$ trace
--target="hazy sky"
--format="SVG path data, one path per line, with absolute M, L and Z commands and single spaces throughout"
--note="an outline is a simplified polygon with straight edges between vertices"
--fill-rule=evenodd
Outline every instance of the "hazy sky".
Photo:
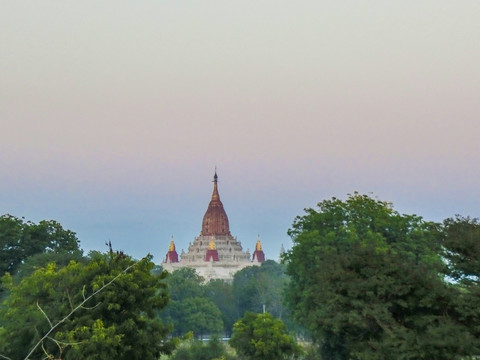
M 267 1 L 47 1 L 0 0 L 0 213 L 8 213 L 34 221 L 53 218 L 77 233 L 85 250 L 106 250 L 104 243 L 110 239 L 114 246 L 138 258 L 150 252 L 159 264 L 173 234 L 179 251 L 200 234 L 202 218 L 211 196 L 214 167 L 218 168 L 220 195 L 230 220 L 231 232 L 251 251 L 259 234 L 268 258 L 277 259 L 281 244 L 292 244 L 286 233 L 295 216 L 324 199 L 360 191 L 390 202 L 402 213 L 416 213 L 429 220 L 440 221 L 455 214 L 480 217 L 480 2 L 474 1 Z

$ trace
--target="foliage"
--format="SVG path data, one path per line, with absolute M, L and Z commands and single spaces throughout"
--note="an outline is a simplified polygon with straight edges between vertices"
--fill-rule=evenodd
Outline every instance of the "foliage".
M 449 276 L 456 280 L 466 285 L 480 285 L 480 224 L 479 220 L 475 218 L 463 217 L 457 215 L 455 218 L 446 219 L 443 224 L 444 226 L 445 239 L 443 245 L 445 248 L 445 257 L 448 261 L 450 268 Z
M 217 335 L 221 334 L 223 327 L 222 316 L 220 310 L 209 299 L 201 297 L 192 297 L 177 301 L 172 301 L 166 310 L 168 312 L 167 321 L 171 322 L 174 326 L 173 333 L 176 335 L 182 335 L 192 331 L 196 336 L 201 337 L 212 334 Z
M 169 324 L 173 325 L 173 334 L 179 336 L 183 335 L 191 331 L 197 336 L 201 337 L 208 334 L 220 334 L 223 329 L 222 313 L 218 308 L 206 295 L 205 290 L 204 279 L 197 274 L 194 269 L 188 268 L 181 268 L 171 273 L 167 278 L 167 283 L 170 293 L 171 300 L 169 304 L 163 311 L 159 313 L 159 317 Z
M 48 251 L 50 252 L 39 253 L 32 255 L 28 257 L 20 264 L 19 264 L 13 277 L 15 283 L 18 283 L 22 278 L 30 275 L 36 270 L 40 268 L 45 267 L 50 263 L 55 263 L 57 269 L 67 266 L 71 261 L 79 262 L 84 263 L 88 262 L 88 258 L 83 256 L 82 252 L 58 252 Z
M 46 333 L 53 331 L 32 354 L 32 358 L 43 358 L 46 354 L 67 360 L 86 359 L 157 359 L 160 353 L 171 350 L 171 344 L 165 341 L 168 330 L 162 323 L 155 318 L 155 312 L 166 306 L 168 299 L 164 282 L 165 273 L 157 277 L 150 273 L 153 266 L 150 254 L 138 263 L 122 253 L 101 254 L 96 252 L 91 254 L 87 264 L 73 261 L 65 267 L 59 269 L 52 263 L 23 278 L 17 285 L 13 283 L 11 276 L 5 275 L 3 281 L 11 292 L 0 307 L 0 326 L 5 327 L 0 339 L 0 353 L 13 359 L 22 359 Z M 85 302 L 88 296 L 99 291 L 95 296 Z M 74 309 L 84 301 L 84 306 Z
M 478 219 L 466 217 L 457 216 L 454 218 L 449 218 L 444 221 L 444 256 L 449 266 L 448 276 L 455 281 L 455 287 L 458 292 L 455 298 L 456 309 L 459 314 L 459 320 L 469 329 L 470 333 L 478 339 L 480 339 L 480 314 L 478 310 L 480 307 L 480 223 Z M 478 340 L 476 346 L 480 348 L 480 340 Z
M 171 300 L 175 301 L 182 300 L 186 298 L 197 297 L 202 297 L 205 295 L 203 286 L 204 282 L 204 278 L 198 275 L 194 269 L 186 267 L 184 267 L 170 273 L 166 281 L 167 285 L 169 289 L 170 295 Z
M 0 218 L 0 276 L 7 272 L 13 275 L 19 265 L 32 255 L 42 253 L 53 253 L 74 254 L 81 255 L 81 251 L 79 248 L 79 242 L 74 232 L 65 229 L 57 222 L 52 220 L 48 221 L 41 221 L 37 224 L 11 215 L 2 215 Z
M 233 336 L 230 343 L 237 353 L 243 356 L 247 359 L 256 360 L 272 360 L 292 358 L 297 358 L 302 352 L 301 348 L 287 332 L 285 324 L 281 320 L 274 318 L 270 313 L 257 314 L 250 312 L 246 312 L 244 317 L 237 321 L 234 326 Z
M 262 312 L 263 303 L 261 299 L 260 300 L 258 281 L 258 274 L 261 268 L 257 266 L 250 266 L 239 271 L 234 274 L 233 283 L 233 289 L 237 310 L 237 318 L 240 318 L 246 311 L 257 312 Z
M 235 274 L 233 281 L 233 292 L 237 307 L 237 317 L 242 316 L 246 311 L 257 312 L 261 312 L 264 305 L 268 311 L 276 317 L 280 318 L 284 317 L 286 310 L 282 303 L 283 295 L 283 291 L 288 281 L 288 277 L 285 273 L 285 266 L 269 259 L 260 266 L 253 266 L 245 268 Z
M 198 336 L 222 333 L 228 336 L 232 333 L 233 324 L 247 311 L 262 311 L 264 305 L 274 316 L 288 320 L 288 310 L 283 304 L 283 291 L 289 278 L 285 273 L 285 266 L 270 260 L 265 262 L 260 266 L 253 266 L 245 268 L 234 275 L 233 284 L 217 279 L 207 282 L 191 268 L 182 268 L 174 271 L 168 276 L 167 281 L 171 297 L 171 301 L 167 308 L 160 313 L 160 317 L 165 321 L 173 325 L 173 332 L 176 336 L 180 336 L 191 330 Z
M 308 343 L 309 344 L 304 344 L 303 347 L 304 352 L 305 352 L 301 358 L 301 360 L 322 360 L 318 346 L 316 344 Z
M 227 347 L 216 337 L 215 337 L 205 342 L 197 340 L 189 340 L 182 343 L 180 345 L 169 358 L 169 360 L 221 360 L 233 360 L 237 358 L 228 352 Z
M 224 331 L 227 336 L 231 336 L 232 331 L 234 322 L 236 321 L 238 317 L 235 305 L 235 300 L 233 292 L 233 288 L 231 284 L 219 279 L 211 279 L 205 286 L 205 294 L 217 307 L 220 310 L 222 319 L 224 326 Z
M 328 359 L 383 359 L 387 358 L 418 359 L 456 359 L 476 351 L 473 337 L 457 319 L 454 303 L 456 292 L 454 288 L 445 283 L 441 275 L 446 269 L 441 257 L 441 235 L 438 224 L 427 222 L 415 215 L 401 215 L 392 209 L 391 204 L 354 193 L 345 202 L 335 198 L 318 203 L 319 210 L 307 209 L 306 215 L 296 218 L 290 233 L 295 247 L 284 257 L 288 263 L 287 271 L 291 278 L 288 287 L 287 300 L 296 319 L 309 329 L 314 338 L 321 346 L 321 354 Z

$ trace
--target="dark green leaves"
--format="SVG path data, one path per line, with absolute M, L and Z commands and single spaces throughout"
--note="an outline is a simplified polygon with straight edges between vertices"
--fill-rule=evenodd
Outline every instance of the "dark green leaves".
M 248 359 L 257 360 L 277 360 L 293 358 L 297 358 L 302 352 L 299 346 L 295 341 L 293 337 L 288 334 L 284 323 L 280 320 L 275 318 L 269 313 L 257 314 L 250 312 L 246 312 L 244 317 L 238 320 L 235 324 L 232 338 L 230 343 L 237 353 L 243 355 Z
M 92 253 L 89 261 L 82 263 L 73 261 L 61 269 L 52 263 L 23 278 L 18 284 L 13 284 L 8 275 L 3 279 L 8 285 L 10 293 L 0 307 L 0 326 L 4 328 L 1 340 L 2 347 L 0 353 L 15 359 L 23 359 L 29 351 L 55 324 L 60 323 L 51 334 L 36 350 L 31 358 L 42 358 L 46 353 L 61 359 L 157 359 L 160 354 L 169 350 L 169 344 L 165 340 L 168 330 L 155 316 L 156 312 L 165 307 L 168 299 L 165 289 L 164 278 L 165 274 L 151 275 L 152 264 L 151 256 L 147 256 L 138 263 L 123 254 L 108 254 Z M 96 291 L 100 291 L 89 300 L 85 300 Z
M 79 248 L 79 242 L 74 232 L 65 229 L 57 222 L 53 220 L 47 221 L 41 221 L 37 224 L 9 215 L 4 215 L 0 217 L 0 276 L 7 272 L 13 274 L 22 263 L 29 257 L 36 254 L 47 253 L 51 253 L 74 254 L 81 255 L 81 251 Z
M 285 257 L 288 264 L 287 272 L 291 277 L 288 288 L 287 299 L 296 319 L 309 329 L 314 339 L 321 345 L 323 357 L 336 359 L 384 359 L 388 358 L 407 359 L 454 359 L 473 350 L 473 337 L 459 320 L 456 306 L 457 292 L 443 278 L 446 268 L 442 255 L 442 236 L 439 224 L 430 223 L 415 215 L 402 215 L 394 211 L 391 204 L 377 200 L 365 195 L 354 194 L 344 201 L 333 199 L 324 201 L 318 205 L 318 210 L 308 209 L 305 216 L 297 217 L 290 232 L 295 246 Z M 443 341 L 447 333 L 451 341 Z

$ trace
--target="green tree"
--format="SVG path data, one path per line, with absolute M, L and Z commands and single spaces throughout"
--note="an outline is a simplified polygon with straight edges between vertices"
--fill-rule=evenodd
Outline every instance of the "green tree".
M 448 218 L 443 222 L 445 239 L 443 243 L 445 250 L 445 256 L 448 261 L 450 271 L 449 276 L 465 285 L 480 285 L 480 223 L 478 219 L 474 218 L 464 217 L 458 215 L 454 218 Z
M 231 346 L 242 356 L 247 359 L 256 360 L 277 360 L 295 358 L 302 354 L 301 348 L 295 341 L 293 337 L 288 334 L 285 324 L 281 320 L 274 318 L 270 313 L 257 314 L 250 312 L 246 312 L 244 317 L 238 320 L 234 325 L 233 335 L 230 341 Z
M 167 276 L 166 282 L 169 289 L 170 297 L 173 301 L 181 300 L 192 297 L 205 297 L 204 283 L 205 279 L 196 273 L 195 269 L 184 267 L 174 271 Z
M 235 305 L 235 301 L 232 284 L 224 281 L 220 279 L 212 279 L 206 284 L 205 289 L 205 293 L 208 298 L 215 304 L 222 314 L 222 318 L 224 326 L 224 331 L 226 335 L 230 336 L 232 331 L 234 322 L 238 319 Z
M 167 315 L 164 319 L 169 323 L 173 324 L 173 333 L 178 336 L 184 335 L 189 332 L 193 332 L 197 337 L 202 338 L 206 335 L 218 335 L 222 333 L 223 327 L 222 314 L 212 301 L 207 298 L 201 297 L 191 297 L 178 301 L 171 301 L 171 302 L 166 310 Z
M 242 316 L 246 311 L 257 312 L 262 311 L 264 304 L 268 311 L 278 318 L 284 318 L 287 312 L 283 304 L 283 292 L 288 282 L 288 276 L 285 272 L 285 265 L 279 264 L 272 260 L 268 260 L 261 264 L 261 266 L 253 266 L 247 267 L 236 273 L 233 280 L 233 293 L 235 298 L 237 309 L 237 317 Z
M 265 306 L 268 312 L 274 316 L 285 321 L 289 314 L 288 310 L 284 305 L 283 297 L 284 291 L 289 280 L 289 278 L 286 272 L 286 268 L 284 264 L 280 264 L 272 260 L 267 260 L 261 264 L 258 280 L 259 292 L 258 290 L 260 300 Z
M 227 347 L 216 337 L 215 337 L 206 342 L 198 340 L 194 340 L 190 339 L 181 343 L 175 351 L 169 358 L 169 360 L 234 360 L 236 358 L 228 352 Z
M 291 276 L 286 297 L 295 318 L 311 332 L 313 339 L 321 345 L 322 355 L 328 359 L 382 359 L 391 358 L 414 359 L 458 359 L 475 351 L 472 336 L 456 318 L 453 304 L 456 293 L 442 278 L 445 268 L 441 255 L 441 235 L 438 224 L 427 222 L 417 215 L 402 215 L 392 209 L 391 204 L 377 200 L 365 195 L 353 194 L 345 202 L 335 198 L 318 203 L 318 210 L 306 209 L 306 215 L 296 218 L 290 232 L 295 246 L 286 254 L 287 272 Z
M 453 285 L 458 292 L 455 298 L 456 309 L 458 313 L 459 320 L 468 327 L 471 333 L 478 339 L 480 339 L 480 313 L 478 311 L 480 304 L 480 224 L 479 219 L 459 216 L 453 218 L 446 219 L 443 224 L 444 234 L 445 238 L 443 244 L 445 250 L 444 255 L 449 268 L 448 276 L 455 281 Z M 477 343 L 477 348 L 480 348 L 480 340 Z
M 24 277 L 32 274 L 36 270 L 40 268 L 45 267 L 50 263 L 55 263 L 57 269 L 68 265 L 72 261 L 80 262 L 84 263 L 88 262 L 88 258 L 83 256 L 83 255 L 80 251 L 76 252 L 58 252 L 50 251 L 46 252 L 34 254 L 26 258 L 22 263 L 18 265 L 13 278 L 15 283 L 17 283 Z
M 203 278 L 197 274 L 195 270 L 190 268 L 182 268 L 172 272 L 167 278 L 166 281 L 170 294 L 171 301 L 167 307 L 159 313 L 159 317 L 173 326 L 173 334 L 180 336 L 185 334 L 190 331 L 200 337 L 211 334 L 221 334 L 223 327 L 222 314 L 216 305 L 210 300 L 206 294 L 206 288 Z
M 233 289 L 237 310 L 237 318 L 240 318 L 246 311 L 255 312 L 261 312 L 263 304 L 260 297 L 258 280 L 259 278 L 260 266 L 249 266 L 235 273 L 233 280 Z
M 44 358 L 45 354 L 66 360 L 87 359 L 157 359 L 161 353 L 171 350 L 171 343 L 165 341 L 168 330 L 155 316 L 155 312 L 166 306 L 168 299 L 165 289 L 164 278 L 166 274 L 155 276 L 150 273 L 153 266 L 150 255 L 137 262 L 122 253 L 101 254 L 94 251 L 87 263 L 72 262 L 63 268 L 57 268 L 54 263 L 39 269 L 24 278 L 17 284 L 13 283 L 11 276 L 5 275 L 3 280 L 10 293 L 0 306 L 0 325 L 4 328 L 0 340 L 0 353 L 13 359 L 23 359 L 35 347 L 31 358 Z
M 13 274 L 19 265 L 23 263 L 30 256 L 41 253 L 50 253 L 73 254 L 81 255 L 81 251 L 79 247 L 79 241 L 74 232 L 65 229 L 57 222 L 53 220 L 47 221 L 41 221 L 37 224 L 11 215 L 2 215 L 0 218 L 0 276 L 7 272 Z

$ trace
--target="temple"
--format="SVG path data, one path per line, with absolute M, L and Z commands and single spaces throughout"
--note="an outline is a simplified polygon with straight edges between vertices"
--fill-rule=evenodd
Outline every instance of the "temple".
M 253 254 L 253 261 L 256 261 L 260 263 L 265 261 L 265 256 L 261 245 L 260 238 L 258 238 L 257 241 L 254 253 Z
M 207 209 L 204 215 L 200 235 L 194 239 L 193 243 L 190 243 L 187 252 L 182 251 L 179 261 L 172 236 L 168 252 L 162 265 L 164 269 L 171 271 L 183 267 L 189 267 L 193 268 L 202 276 L 207 280 L 212 279 L 217 279 L 232 280 L 234 273 L 248 266 L 259 265 L 265 260 L 265 256 L 262 250 L 260 239 L 257 240 L 253 257 L 251 257 L 249 251 L 244 251 L 240 242 L 237 238 L 231 235 L 228 217 L 221 201 L 218 189 L 218 178 L 216 170 L 213 181 L 213 192 Z
M 174 243 L 173 236 L 172 236 L 169 248 L 169 250 L 167 253 L 165 260 L 165 262 L 171 263 L 175 263 L 178 262 L 178 254 L 175 249 L 175 245 Z

